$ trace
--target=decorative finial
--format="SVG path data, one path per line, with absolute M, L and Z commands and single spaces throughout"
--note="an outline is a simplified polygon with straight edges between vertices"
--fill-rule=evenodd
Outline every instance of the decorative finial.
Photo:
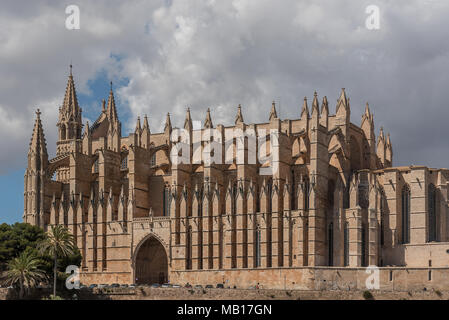
M 110 81 L 110 89 L 112 92 L 112 85 L 113 85 L 112 81 Z
M 39 107 L 36 112 L 37 117 L 40 118 L 41 113 Z
M 317 97 L 317 93 L 318 92 L 314 91 L 314 97 Z
M 72 64 L 70 64 L 70 76 L 72 76 Z

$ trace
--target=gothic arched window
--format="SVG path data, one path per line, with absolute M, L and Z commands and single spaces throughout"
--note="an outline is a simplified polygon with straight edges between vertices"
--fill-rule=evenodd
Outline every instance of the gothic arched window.
M 434 185 L 430 184 L 428 188 L 428 240 L 429 242 L 433 241 L 437 241 L 437 214 L 436 189 Z
M 408 185 L 405 185 L 402 190 L 402 220 L 401 218 L 402 225 L 402 240 L 401 238 L 403 244 L 409 243 L 410 239 L 410 198 L 411 194 L 410 193 L 410 189 Z

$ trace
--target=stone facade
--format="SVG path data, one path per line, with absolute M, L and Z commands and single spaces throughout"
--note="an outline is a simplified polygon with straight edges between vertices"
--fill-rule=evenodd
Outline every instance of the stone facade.
M 265 163 L 247 164 L 236 160 L 237 151 L 249 157 L 247 139 L 241 145 L 234 140 L 230 145 L 210 138 L 200 143 L 202 152 L 212 143 L 225 154 L 231 151 L 233 161 L 223 163 L 173 163 L 170 151 L 178 144 L 168 113 L 163 133 L 151 133 L 146 115 L 142 126 L 139 118 L 134 132 L 123 138 L 111 86 L 108 101 L 103 100 L 101 113 L 93 125 L 82 125 L 82 110 L 78 104 L 71 70 L 57 126 L 59 134 L 56 157 L 49 160 L 43 129 L 38 110 L 30 145 L 24 184 L 24 221 L 45 228 L 57 224 L 65 225 L 74 235 L 82 254 L 82 278 L 84 283 L 147 283 L 168 281 L 202 283 L 205 278 L 217 280 L 225 275 L 235 284 L 244 275 L 245 282 L 252 283 L 261 277 L 276 287 L 278 277 L 287 273 L 299 287 L 307 285 L 302 276 L 318 267 L 358 268 L 370 265 L 409 268 L 449 268 L 448 195 L 448 170 L 418 166 L 392 167 L 393 153 L 389 134 L 385 135 L 382 128 L 376 141 L 373 116 L 367 104 L 359 127 L 350 121 L 350 103 L 343 88 L 338 100 L 335 114 L 331 116 L 326 96 L 320 104 L 315 92 L 309 112 L 308 100 L 304 99 L 299 120 L 279 119 L 273 102 L 267 123 L 249 124 L 244 122 L 241 107 L 238 107 L 234 126 L 214 125 L 209 110 L 202 128 L 194 128 L 188 109 L 183 127 L 190 137 L 213 129 L 223 134 L 228 129 L 253 130 L 259 136 L 264 129 L 277 131 L 277 139 L 267 141 L 268 153 L 278 148 L 277 170 L 270 175 L 259 174 Z

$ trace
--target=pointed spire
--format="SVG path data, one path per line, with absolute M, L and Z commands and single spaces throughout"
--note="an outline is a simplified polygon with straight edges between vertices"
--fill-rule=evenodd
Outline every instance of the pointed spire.
M 269 118 L 270 121 L 274 119 L 278 118 L 276 110 L 275 101 L 274 102 L 273 100 L 271 109 L 270 113 Z
M 379 145 L 380 142 L 385 143 L 385 139 L 384 134 L 383 127 L 381 127 L 380 130 L 378 138 L 378 140 L 377 144 Z
M 106 110 L 105 103 L 106 105 L 105 99 L 102 99 L 102 112 L 105 113 L 106 111 Z
M 367 121 L 369 122 L 369 128 L 373 129 L 374 128 L 373 115 L 370 111 L 368 102 L 367 101 L 364 114 L 362 116 L 361 127 L 363 127 L 366 120 Z
M 369 117 L 371 115 L 368 102 L 366 102 L 365 113 L 366 116 Z
M 341 104 L 345 109 L 347 109 L 349 105 L 349 101 L 346 96 L 345 89 L 346 88 L 342 88 L 341 91 L 340 97 L 339 98 L 337 104 L 336 112 L 338 112 L 340 108 Z
M 170 118 L 170 114 L 168 113 L 167 112 L 166 120 L 164 128 L 164 131 L 165 133 L 168 129 L 168 132 L 171 132 L 172 131 L 172 127 Z
M 184 129 L 188 130 L 192 130 L 193 129 L 193 125 L 191 117 L 190 108 L 188 107 L 186 112 L 186 116 L 184 124 Z
M 304 100 L 301 113 L 301 119 L 307 119 L 309 117 L 309 113 L 307 101 L 307 97 L 304 97 Z
M 326 96 L 324 96 L 322 101 L 322 105 L 321 114 L 327 114 L 327 115 L 329 114 L 328 101 Z
M 69 117 L 72 116 L 76 119 L 80 113 L 80 109 L 78 103 L 76 93 L 75 86 L 72 73 L 72 65 L 70 65 L 70 73 L 69 75 L 67 84 L 64 98 L 62 108 L 63 113 Z
M 143 130 L 149 130 L 149 127 L 147 115 L 145 113 L 144 118 Z
M 42 155 L 46 157 L 48 156 L 46 142 L 44 134 L 43 128 L 40 117 L 41 113 L 39 109 L 37 109 L 36 114 L 36 118 L 34 126 L 31 140 L 29 149 L 29 153 L 34 152 L 38 154 Z
M 242 113 L 241 109 L 241 105 L 240 104 L 238 105 L 237 114 L 235 120 L 235 124 L 239 123 L 243 123 L 244 122 Z
M 86 135 L 90 135 L 90 131 L 89 122 L 87 119 L 86 122 L 84 134 Z
M 140 117 L 139 115 L 137 118 L 137 121 L 135 131 L 136 134 L 140 134 L 142 130 L 141 126 Z
M 314 96 L 312 104 L 312 115 L 316 114 L 317 116 L 319 113 L 319 104 L 317 96 L 317 92 L 315 90 L 314 95 Z
M 107 108 L 106 112 L 109 119 L 112 120 L 118 120 L 115 102 L 112 86 L 112 80 L 110 83 L 110 91 L 108 99 Z
M 387 133 L 386 145 L 389 147 L 391 147 L 391 144 L 390 135 L 391 134 Z
M 210 108 L 207 109 L 206 117 L 204 125 L 204 128 L 213 128 L 213 125 L 210 113 Z

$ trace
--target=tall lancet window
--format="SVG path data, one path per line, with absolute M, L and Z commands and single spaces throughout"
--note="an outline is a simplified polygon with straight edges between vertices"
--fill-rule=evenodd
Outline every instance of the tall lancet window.
M 402 226 L 402 235 L 402 240 L 401 238 L 403 244 L 409 243 L 410 239 L 410 199 L 411 195 L 409 186 L 405 185 L 402 190 L 402 220 L 401 218 Z
M 190 226 L 188 226 L 186 234 L 186 269 L 192 269 L 192 227 Z
M 237 200 L 237 194 L 238 190 L 237 186 L 237 182 L 234 182 L 232 186 L 232 194 L 231 192 L 232 200 L 232 206 L 231 211 L 232 209 L 232 214 L 234 215 L 236 214 Z
M 163 216 L 169 216 L 170 212 L 170 198 L 169 189 L 168 187 L 164 187 L 163 192 Z
M 433 241 L 437 241 L 437 210 L 436 193 L 436 189 L 434 185 L 430 184 L 428 188 L 428 240 L 429 242 Z
M 255 267 L 260 267 L 261 265 L 261 232 L 260 227 L 258 224 L 256 228 L 255 243 Z
M 97 158 L 94 163 L 94 173 L 99 173 L 99 161 Z
M 272 180 L 270 179 L 267 185 L 267 189 L 268 205 L 268 212 L 272 212 L 272 193 L 273 189 Z
M 334 249 L 333 236 L 333 222 L 331 222 L 328 226 L 328 264 L 329 266 L 333 266 L 333 253 Z
M 380 245 L 383 246 L 385 242 L 385 214 L 386 216 L 385 209 L 385 200 L 386 202 L 385 194 L 383 189 L 380 189 Z
M 344 266 L 349 266 L 349 224 L 350 223 L 346 222 L 344 228 Z
M 309 203 L 310 187 L 310 183 L 308 178 L 307 176 L 304 180 L 303 184 L 304 188 L 304 210 L 309 210 Z
M 295 185 L 296 185 L 295 177 L 295 173 L 292 169 L 291 173 L 292 179 L 291 187 L 290 200 L 290 204 L 291 210 L 296 210 L 297 208 L 296 189 Z
M 128 155 L 125 155 L 123 159 L 122 160 L 121 165 L 121 169 L 123 170 L 128 169 Z

